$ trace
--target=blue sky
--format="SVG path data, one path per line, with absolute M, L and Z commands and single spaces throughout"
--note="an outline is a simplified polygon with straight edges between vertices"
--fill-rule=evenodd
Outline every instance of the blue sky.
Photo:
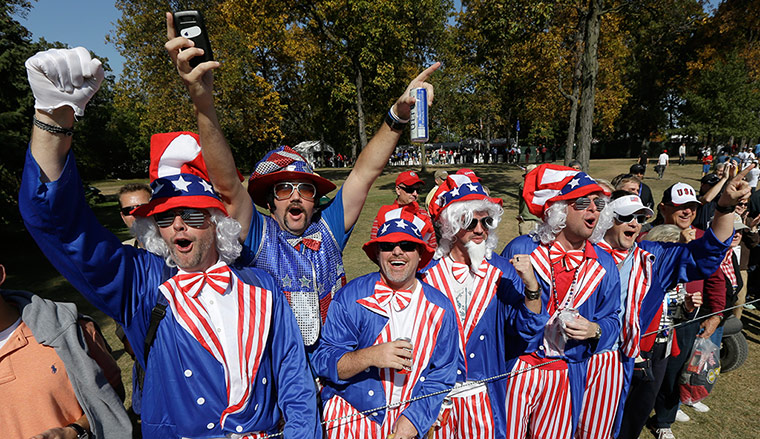
M 32 2 L 32 9 L 25 18 L 19 18 L 20 22 L 31 31 L 35 40 L 40 37 L 44 37 L 48 41 L 60 41 L 67 44 L 71 47 L 84 46 L 98 55 L 109 59 L 109 63 L 117 76 L 121 73 L 124 58 L 119 55 L 114 45 L 106 43 L 105 39 L 106 35 L 115 29 L 116 23 L 121 14 L 116 8 L 113 0 L 37 0 Z M 708 3 L 712 6 L 719 4 L 721 0 L 709 0 Z M 461 4 L 460 0 L 455 0 L 455 9 L 459 9 Z

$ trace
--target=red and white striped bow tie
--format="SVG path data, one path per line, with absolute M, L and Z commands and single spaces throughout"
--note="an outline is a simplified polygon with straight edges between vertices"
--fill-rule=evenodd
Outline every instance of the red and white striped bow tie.
M 471 268 L 466 264 L 458 262 L 452 260 L 452 273 L 457 282 L 464 283 L 468 279 L 468 275 Z
M 202 290 L 204 285 L 208 284 L 209 286 L 220 294 L 224 294 L 228 287 L 231 277 L 231 272 L 229 268 L 226 264 L 220 262 L 204 272 L 188 273 L 180 273 L 176 275 L 177 282 L 181 290 L 189 296 L 195 298 Z
M 399 311 L 403 310 L 410 304 L 412 297 L 412 290 L 393 290 L 382 282 L 377 282 L 375 286 L 375 291 L 374 296 L 380 306 L 386 309 L 390 302 L 394 305 L 394 310 Z
M 550 261 L 552 265 L 562 262 L 564 269 L 568 271 L 575 269 L 582 263 L 584 252 L 581 250 L 574 250 L 566 251 L 559 243 L 555 242 L 551 247 L 549 253 Z
M 305 236 L 287 239 L 288 243 L 292 246 L 298 250 L 300 249 L 300 244 L 302 244 L 308 248 L 315 251 L 319 250 L 321 246 L 322 235 L 319 231 L 312 234 Z
M 616 264 L 618 264 L 626 258 L 630 250 L 617 249 L 613 249 L 610 245 L 603 241 L 600 241 L 597 245 L 610 254 L 613 258 Z

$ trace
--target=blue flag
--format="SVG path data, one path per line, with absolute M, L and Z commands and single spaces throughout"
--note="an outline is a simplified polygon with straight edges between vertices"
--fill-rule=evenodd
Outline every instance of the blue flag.
M 518 118 L 516 125 L 516 131 L 518 131 L 519 133 L 520 129 L 520 122 Z

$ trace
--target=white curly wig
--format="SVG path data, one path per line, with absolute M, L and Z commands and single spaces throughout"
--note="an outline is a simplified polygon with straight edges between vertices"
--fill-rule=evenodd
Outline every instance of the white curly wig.
M 239 256 L 242 250 L 242 246 L 238 239 L 242 228 L 238 221 L 225 215 L 221 210 L 214 208 L 209 208 L 210 220 L 216 227 L 216 248 L 221 260 L 228 264 L 233 263 Z M 176 264 L 172 257 L 168 246 L 160 234 L 158 226 L 152 217 L 137 217 L 131 229 L 138 241 L 144 245 L 145 249 L 163 258 L 170 267 L 175 267 Z
M 456 241 L 456 234 L 468 224 L 472 221 L 474 212 L 485 212 L 489 216 L 493 218 L 493 224 L 489 231 L 493 231 L 497 228 L 504 211 L 502 207 L 497 204 L 487 200 L 471 200 L 456 202 L 451 204 L 442 210 L 436 222 L 439 228 L 440 236 L 434 258 L 439 259 L 450 254 L 452 247 Z M 490 258 L 498 243 L 498 237 L 496 233 L 489 233 L 486 242 L 486 258 Z

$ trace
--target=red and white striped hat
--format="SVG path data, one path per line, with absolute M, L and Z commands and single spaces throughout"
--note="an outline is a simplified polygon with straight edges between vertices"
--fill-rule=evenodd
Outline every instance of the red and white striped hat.
M 600 192 L 608 196 L 611 194 L 601 186 L 592 178 L 584 172 L 568 167 L 550 164 L 542 164 L 526 174 L 523 192 L 523 196 L 530 212 L 538 217 L 543 218 L 545 209 L 554 202 L 564 200 L 570 200 L 582 197 L 593 193 Z

